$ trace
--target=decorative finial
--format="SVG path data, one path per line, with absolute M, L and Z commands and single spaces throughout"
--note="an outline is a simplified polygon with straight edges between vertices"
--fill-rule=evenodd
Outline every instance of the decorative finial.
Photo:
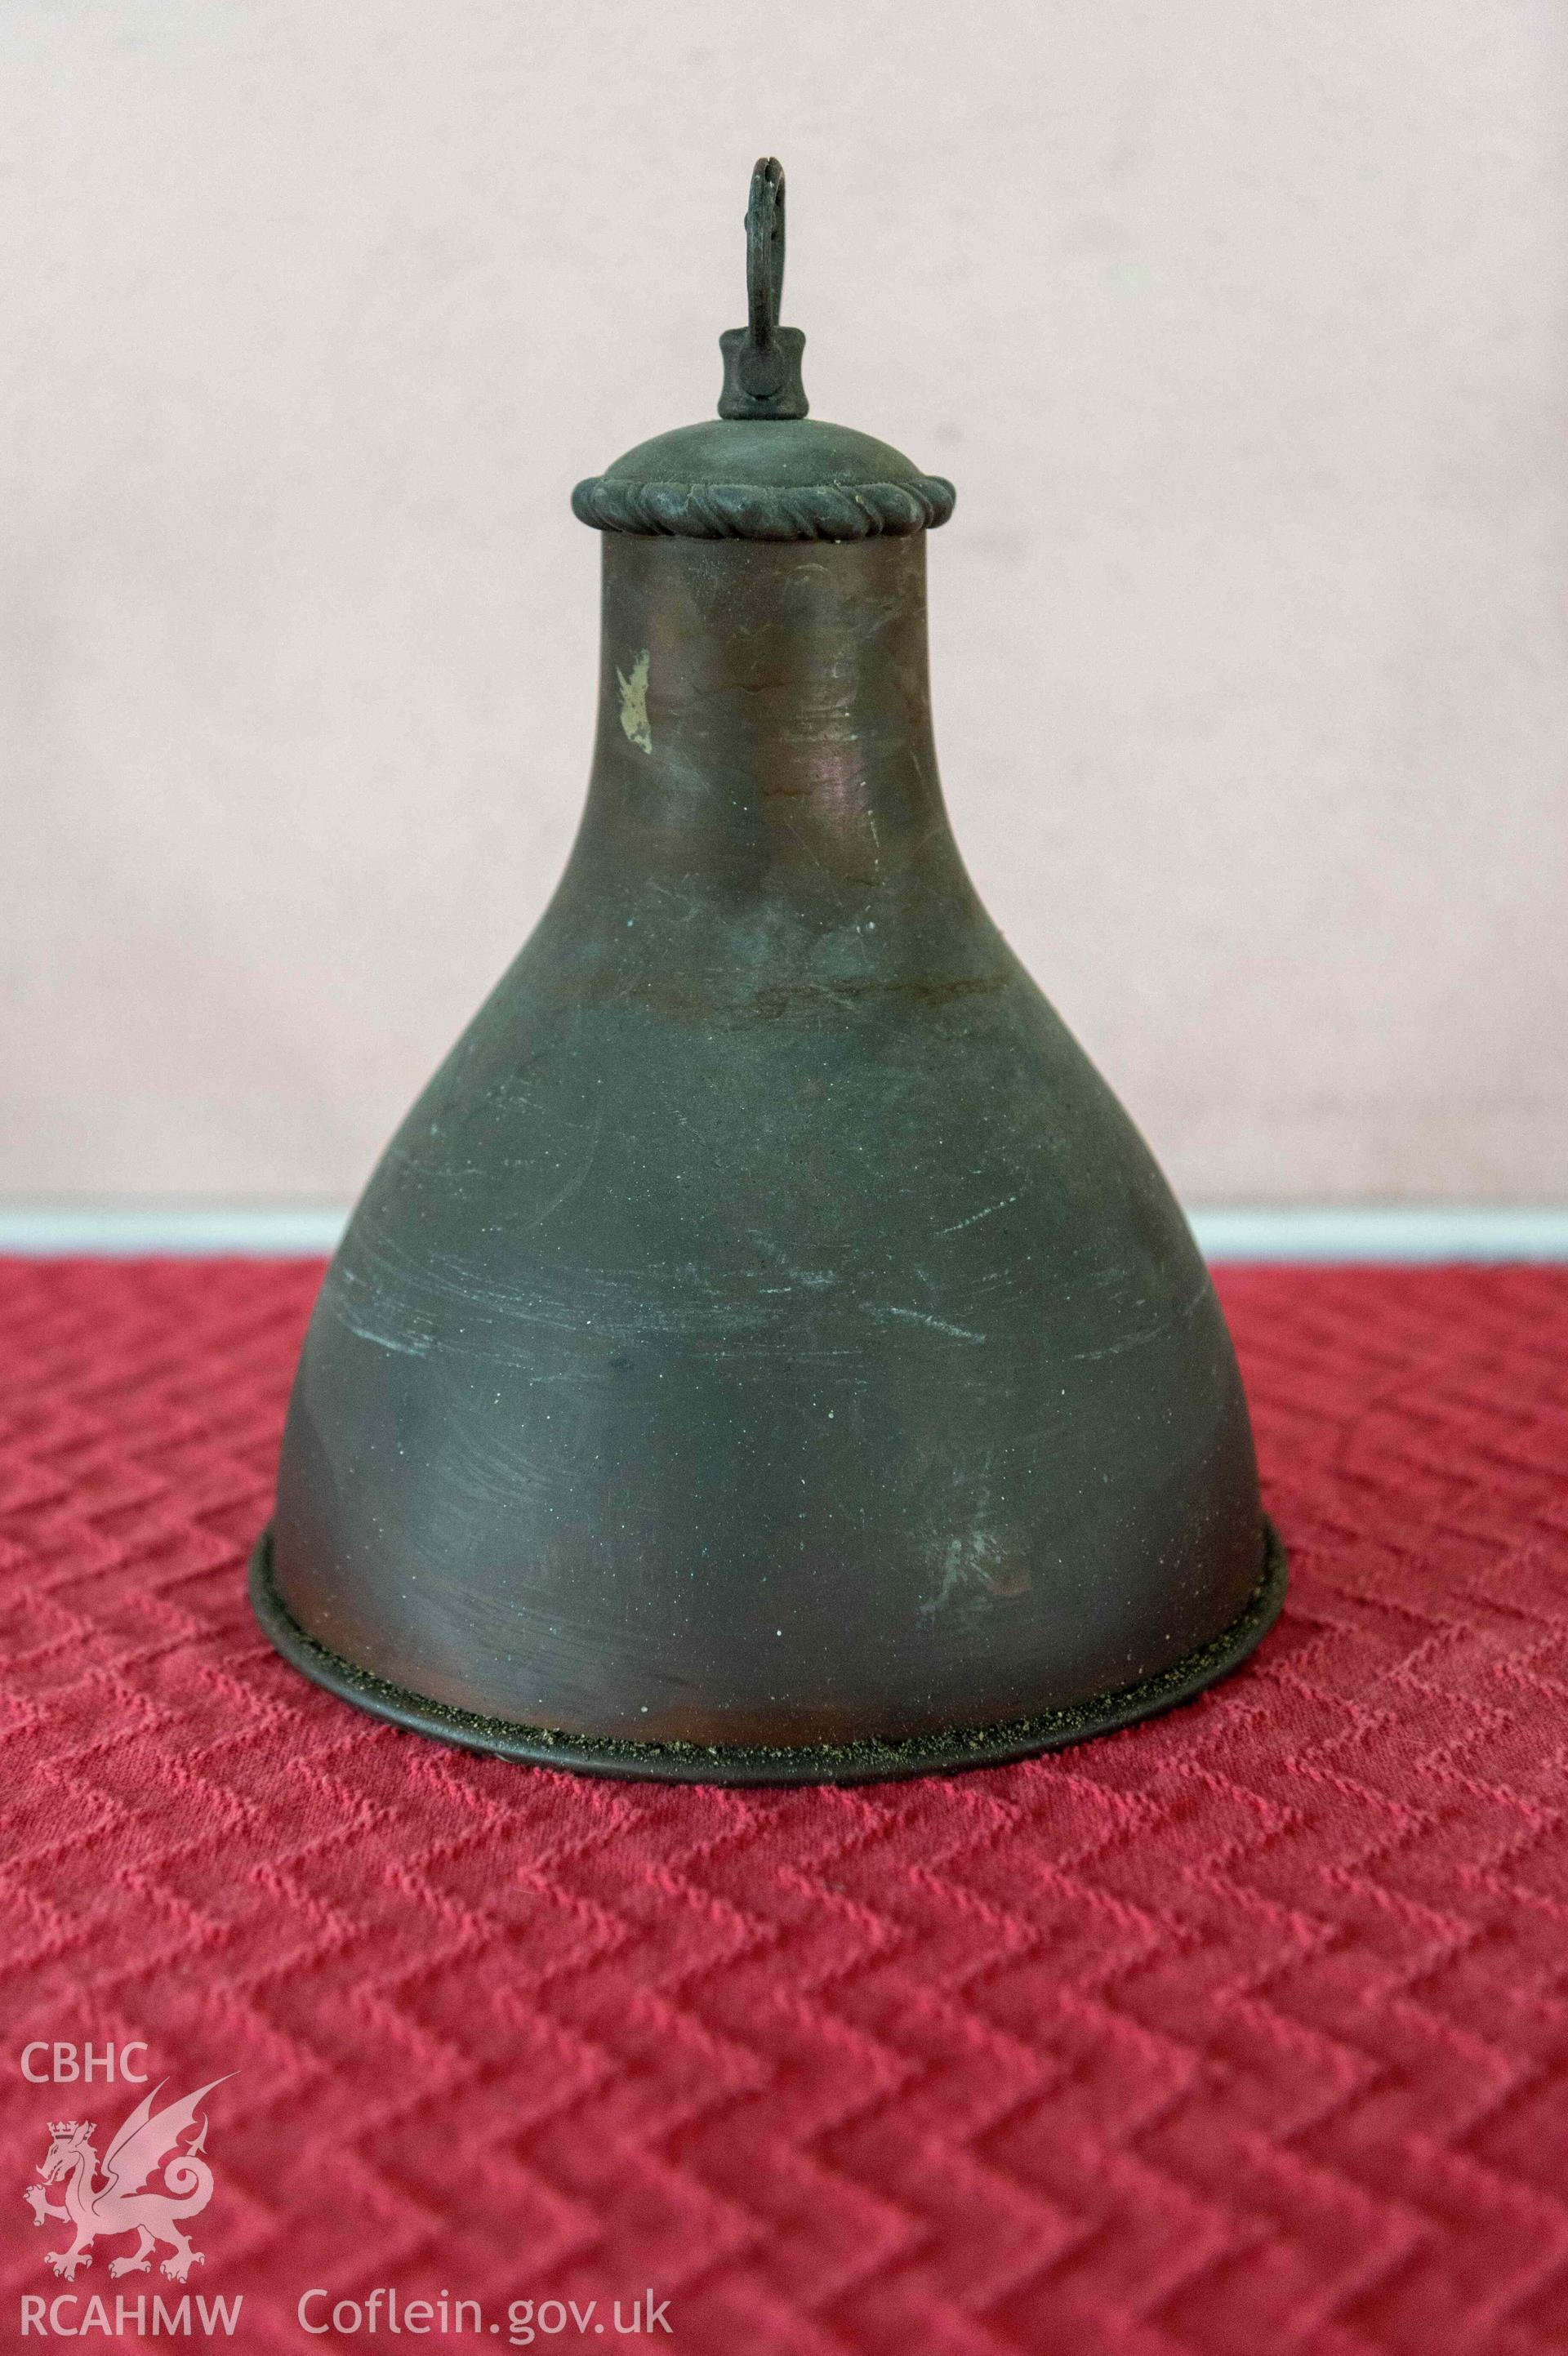
M 785 252 L 785 177 L 778 159 L 764 156 L 754 168 L 746 219 L 748 325 L 720 336 L 725 375 L 717 414 L 725 420 L 797 420 L 806 417 L 810 406 L 800 380 L 804 333 L 779 325 Z

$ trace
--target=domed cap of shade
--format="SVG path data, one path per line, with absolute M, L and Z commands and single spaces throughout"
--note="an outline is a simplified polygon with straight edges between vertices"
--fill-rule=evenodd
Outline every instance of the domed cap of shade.
M 779 161 L 764 157 L 755 167 L 746 217 L 748 322 L 720 337 L 725 372 L 716 419 L 664 433 L 624 454 L 602 475 L 579 483 L 572 498 L 579 519 L 605 531 L 705 539 L 848 541 L 909 533 L 944 523 L 954 509 L 954 487 L 942 477 L 925 475 L 893 446 L 848 427 L 811 420 L 800 372 L 805 336 L 779 323 L 785 254 L 785 181 Z

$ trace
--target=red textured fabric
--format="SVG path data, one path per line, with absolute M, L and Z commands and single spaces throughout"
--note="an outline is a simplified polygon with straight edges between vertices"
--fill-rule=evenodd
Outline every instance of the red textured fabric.
M 741 1793 L 595 1782 L 479 1760 L 380 1726 L 304 1684 L 260 1639 L 243 1598 L 242 1558 L 265 1513 L 287 1380 L 318 1271 L 299 1264 L 53 1262 L 4 1269 L 0 1456 L 6 2022 L 0 2191 L 6 2329 L 39 2293 L 81 2331 L 91 2295 L 180 2296 L 158 2272 L 110 2282 L 106 2240 L 91 2272 L 58 2283 L 20 2198 L 59 2117 L 95 2117 L 101 2150 L 139 2089 L 24 2080 L 23 2044 L 141 2041 L 175 2094 L 232 2072 L 207 2104 L 214 2196 L 189 2231 L 207 2256 L 184 2290 L 245 2298 L 236 2346 L 365 2346 L 369 2292 L 478 2300 L 488 2345 L 617 2346 L 613 2301 L 666 2303 L 639 2342 L 728 2356 L 1254 2356 L 1541 2355 L 1568 2339 L 1565 1740 L 1568 1736 L 1568 1270 L 1232 1271 L 1222 1285 L 1250 1384 L 1269 1502 L 1294 1557 L 1286 1614 L 1251 1665 L 1193 1707 L 1049 1760 L 954 1778 L 843 1790 Z M 295 2303 L 312 2287 L 354 2304 L 338 2334 L 307 2339 Z

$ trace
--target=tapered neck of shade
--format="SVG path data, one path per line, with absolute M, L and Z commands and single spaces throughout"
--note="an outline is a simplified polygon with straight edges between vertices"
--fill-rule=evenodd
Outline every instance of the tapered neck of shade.
M 689 540 L 607 533 L 604 542 L 603 637 L 597 740 L 584 835 L 603 852 L 613 841 L 648 865 L 778 880 L 800 872 L 864 884 L 918 841 L 948 836 L 931 731 L 927 637 L 924 533 L 843 543 Z

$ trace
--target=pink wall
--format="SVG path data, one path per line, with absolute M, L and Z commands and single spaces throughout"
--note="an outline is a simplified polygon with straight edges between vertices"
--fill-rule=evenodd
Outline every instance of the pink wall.
M 1 16 L 0 742 L 5 819 L 0 1198 L 332 1200 L 352 1194 L 391 1123 L 528 928 L 564 856 L 589 754 L 598 543 L 569 517 L 568 488 L 634 440 L 712 409 L 718 331 L 741 317 L 739 219 L 752 157 L 775 149 L 790 174 L 789 318 L 805 328 L 815 411 L 882 434 L 960 486 L 957 518 L 931 544 L 939 739 L 959 834 L 996 916 L 1131 1105 L 1189 1200 L 1568 1197 L 1568 796 L 1565 19 L 1526 0 L 1231 0 L 791 5 L 360 0 L 114 0 L 76 12 L 11 0 Z

